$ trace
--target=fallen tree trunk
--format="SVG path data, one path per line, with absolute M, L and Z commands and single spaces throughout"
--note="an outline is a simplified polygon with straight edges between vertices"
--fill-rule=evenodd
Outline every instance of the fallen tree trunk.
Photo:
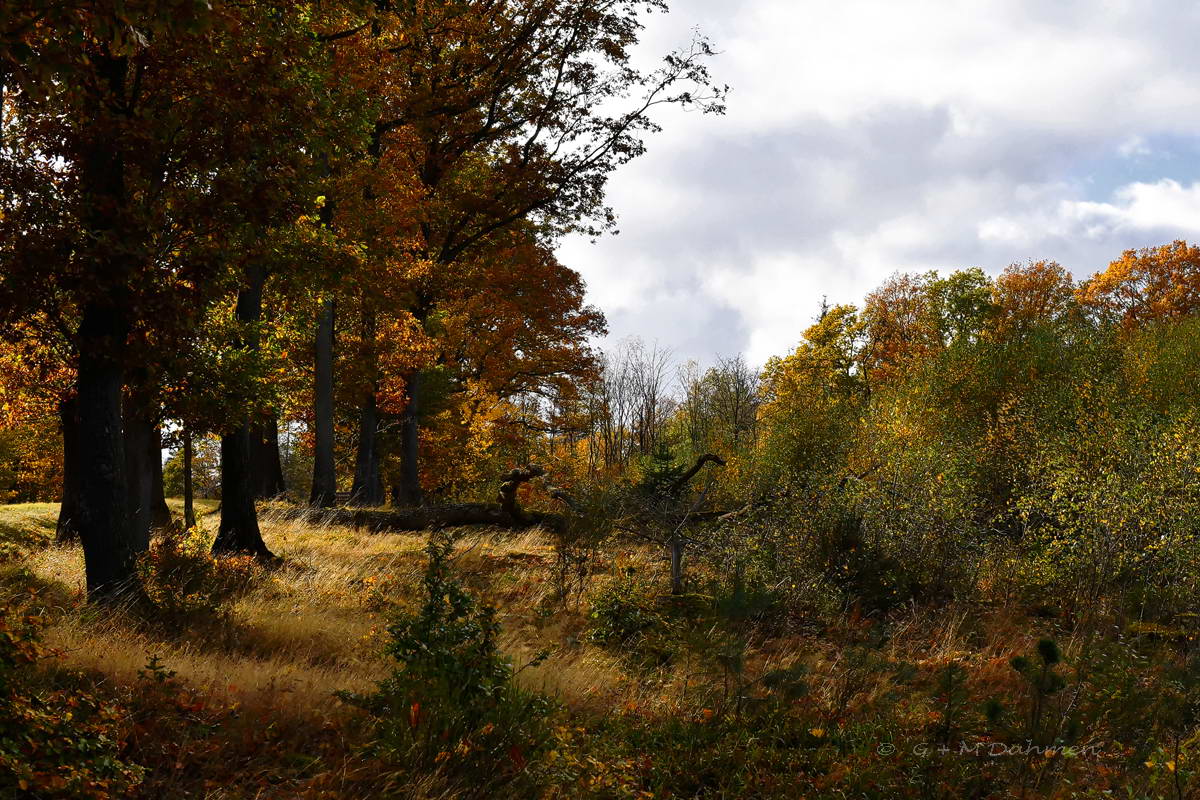
M 522 469 L 515 469 L 508 473 L 499 488 L 498 503 L 475 503 L 423 506 L 385 511 L 349 509 L 327 509 L 303 508 L 290 510 L 285 516 L 293 519 L 300 518 L 310 522 L 342 525 L 377 532 L 391 531 L 408 532 L 474 525 L 483 525 L 513 529 L 520 529 L 539 526 L 560 532 L 566 529 L 567 521 L 563 515 L 522 509 L 517 499 L 517 492 L 522 484 L 544 475 L 546 470 L 536 464 Z
M 711 463 L 724 467 L 726 464 L 725 460 L 714 454 L 708 453 L 698 457 L 694 465 L 677 479 L 670 488 L 670 494 L 677 495 L 695 477 L 706 464 Z
M 342 508 L 329 509 L 297 508 L 284 512 L 285 519 L 302 519 L 310 523 L 341 525 L 376 532 L 416 532 L 443 528 L 481 525 L 518 530 L 538 526 L 557 532 L 565 532 L 569 519 L 562 514 L 526 510 L 520 505 L 517 495 L 522 484 L 545 476 L 545 469 L 537 465 L 529 465 L 522 469 L 514 469 L 505 475 L 499 487 L 497 503 L 472 503 L 413 507 L 383 511 Z M 678 494 L 709 463 L 724 467 L 725 461 L 714 454 L 705 454 L 670 487 L 671 494 Z M 561 502 L 575 513 L 583 513 L 578 503 L 564 490 L 553 487 L 547 487 L 551 497 Z M 743 513 L 744 508 L 733 512 L 689 512 L 687 517 L 694 521 L 719 519 L 726 515 Z
M 350 509 L 327 509 L 295 508 L 286 512 L 284 516 L 290 519 L 302 519 L 310 523 L 341 525 L 376 532 L 413 532 L 452 527 L 483 525 L 512 529 L 540 526 L 557 531 L 565 530 L 566 520 L 561 514 L 523 511 L 520 519 L 515 518 L 499 504 L 470 503 L 435 506 L 428 506 L 386 511 Z

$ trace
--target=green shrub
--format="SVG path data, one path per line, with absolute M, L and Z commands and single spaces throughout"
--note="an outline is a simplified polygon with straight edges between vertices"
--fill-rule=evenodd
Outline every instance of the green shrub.
M 425 600 L 418 613 L 402 613 L 389 625 L 386 651 L 397 663 L 396 670 L 369 695 L 339 693 L 341 698 L 370 712 L 378 726 L 373 753 L 409 775 L 419 770 L 435 771 L 450 781 L 459 795 L 488 796 L 496 785 L 513 786 L 532 779 L 526 767 L 550 741 L 547 720 L 554 707 L 547 696 L 522 690 L 514 681 L 515 670 L 510 660 L 500 654 L 497 643 L 500 627 L 490 606 L 480 606 L 451 573 L 451 541 L 444 539 L 431 541 L 427 550 L 429 561 L 424 577 Z
M 633 488 L 634 494 L 647 498 L 662 499 L 668 497 L 673 486 L 685 472 L 685 468 L 678 463 L 667 444 L 660 444 L 648 458 L 643 459 L 641 466 L 641 478 Z
M 588 636 L 595 643 L 608 646 L 620 646 L 628 644 L 635 638 L 662 626 L 664 621 L 647 584 L 637 580 L 630 573 L 607 584 L 593 599 L 590 613 L 591 623 Z
M 625 498 L 625 488 L 591 483 L 572 491 L 570 499 L 573 512 L 566 516 L 566 526 L 551 531 L 554 541 L 555 558 L 551 570 L 551 578 L 556 600 L 564 605 L 573 600 L 577 604 L 581 601 L 594 575 L 601 556 L 601 549 L 612 535 L 614 521 Z

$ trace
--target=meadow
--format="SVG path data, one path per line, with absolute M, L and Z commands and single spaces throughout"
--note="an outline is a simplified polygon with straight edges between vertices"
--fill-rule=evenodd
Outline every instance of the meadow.
M 366 696 L 398 666 L 386 653 L 390 621 L 418 617 L 427 597 L 428 535 L 373 533 L 287 518 L 282 507 L 263 510 L 263 533 L 284 564 L 269 571 L 245 559 L 212 562 L 203 530 L 212 516 L 209 503 L 196 530 L 170 547 L 156 541 L 147 557 L 146 586 L 163 594 L 148 608 L 97 610 L 86 603 L 80 550 L 50 541 L 57 510 L 52 503 L 0 508 L 0 530 L 14 555 L 3 573 L 11 610 L 37 613 L 44 649 L 35 664 L 9 670 L 35 696 L 67 687 L 112 707 L 103 746 L 129 773 L 128 792 L 139 797 L 267 798 L 272 797 L 965 797 L 1187 797 L 1196 789 L 1195 744 L 1180 726 L 1196 689 L 1189 684 L 1193 628 L 1112 627 L 1115 617 L 1082 621 L 994 594 L 930 608 L 912 602 L 879 615 L 796 592 L 789 603 L 754 594 L 701 561 L 687 595 L 669 594 L 669 567 L 660 548 L 616 540 L 595 557 L 584 591 L 561 597 L 554 576 L 556 539 L 549 531 L 451 530 L 450 575 L 472 596 L 496 609 L 498 655 L 514 666 L 502 676 L 522 705 L 498 702 L 467 722 L 444 685 L 406 686 L 402 707 L 370 710 L 339 693 Z M 43 759 L 29 779 L 53 796 L 106 796 L 105 767 L 84 747 L 74 762 Z

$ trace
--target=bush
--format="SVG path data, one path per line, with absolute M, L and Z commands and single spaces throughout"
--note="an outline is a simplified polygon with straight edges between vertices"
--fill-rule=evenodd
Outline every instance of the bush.
M 121 723 L 125 714 L 119 709 L 85 691 L 39 691 L 34 688 L 32 668 L 44 655 L 39 639 L 46 620 L 9 605 L 0 612 L 0 793 L 7 797 L 68 798 L 125 798 L 141 781 L 142 769 L 121 759 Z
M 210 553 L 210 540 L 199 528 L 185 531 L 170 529 L 164 531 L 140 558 L 138 566 L 139 575 L 152 620 L 169 628 L 180 629 L 216 622 L 227 618 L 233 600 L 247 591 L 261 570 L 252 555 L 214 558 Z
M 554 706 L 545 695 L 524 691 L 515 684 L 513 664 L 498 651 L 497 640 L 500 630 L 492 608 L 478 605 L 451 573 L 451 540 L 432 540 L 427 549 L 429 561 L 424 577 L 425 600 L 419 613 L 402 613 L 389 625 L 387 652 L 398 664 L 394 672 L 370 696 L 342 692 L 339 697 L 368 711 L 375 718 L 378 733 L 373 752 L 406 773 L 432 769 L 454 784 L 460 795 L 489 796 L 495 786 L 533 780 L 525 768 L 549 742 L 548 717 Z
M 557 602 L 565 605 L 572 600 L 578 604 L 586 592 L 601 556 L 601 549 L 611 536 L 615 519 L 625 494 L 620 488 L 592 484 L 572 493 L 572 513 L 568 515 L 566 525 L 561 529 L 553 530 L 555 557 L 550 574 Z
M 608 646 L 624 646 L 638 637 L 665 624 L 648 585 L 635 579 L 631 573 L 606 585 L 592 601 L 589 637 L 595 643 Z

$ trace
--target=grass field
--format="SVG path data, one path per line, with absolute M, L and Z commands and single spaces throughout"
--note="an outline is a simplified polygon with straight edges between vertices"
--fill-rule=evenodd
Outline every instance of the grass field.
M 1145 640 L 1122 662 L 1109 646 L 1107 667 L 1071 668 L 1065 692 L 1041 699 L 1009 661 L 1036 651 L 1039 638 L 1053 637 L 1069 665 L 1101 649 L 1094 632 L 1006 603 L 899 609 L 881 618 L 814 600 L 810 612 L 729 621 L 712 597 L 666 595 L 666 565 L 657 551 L 628 543 L 615 545 L 593 562 L 591 580 L 579 600 L 560 601 L 555 592 L 553 540 L 538 530 L 522 533 L 460 530 L 453 557 L 454 570 L 471 592 L 497 608 L 501 648 L 520 667 L 545 652 L 544 661 L 516 672 L 522 686 L 554 697 L 553 740 L 526 773 L 535 773 L 538 795 L 556 797 L 790 796 L 955 797 L 962 786 L 975 786 L 978 797 L 1111 796 L 1081 793 L 1137 780 L 1151 798 L 1160 774 L 1173 779 L 1192 745 L 1184 743 L 1169 775 L 1152 767 L 1165 745 L 1148 739 L 1141 749 L 1117 738 L 1152 731 L 1116 718 L 1152 695 L 1138 694 L 1161 671 L 1150 656 L 1173 644 Z M 471 796 L 471 776 L 441 768 L 414 772 L 369 749 L 375 729 L 363 712 L 334 696 L 337 690 L 367 692 L 394 667 L 383 654 L 388 620 L 421 606 L 426 536 L 364 533 L 285 519 L 282 509 L 263 510 L 263 536 L 285 565 L 271 572 L 251 567 L 246 585 L 220 613 L 153 625 L 137 613 L 99 611 L 84 604 L 81 549 L 52 544 L 55 505 L 0 506 L 0 533 L 9 556 L 2 579 L 11 595 L 36 590 L 35 604 L 50 620 L 44 639 L 53 652 L 39 673 L 45 686 L 84 685 L 126 708 L 124 753 L 147 769 L 140 796 L 222 798 Z M 932 759 L 918 752 L 923 744 L 995 739 L 997 728 L 981 734 L 986 704 L 999 697 L 1010 709 L 1009 736 L 1025 735 L 1030 704 L 1040 702 L 1046 719 L 1091 708 L 1089 742 L 1107 747 L 1091 762 L 1080 758 Z M 1097 695 L 1127 694 L 1101 708 Z M 215 529 L 210 504 L 199 524 Z M 792 695 L 777 679 L 795 677 Z

